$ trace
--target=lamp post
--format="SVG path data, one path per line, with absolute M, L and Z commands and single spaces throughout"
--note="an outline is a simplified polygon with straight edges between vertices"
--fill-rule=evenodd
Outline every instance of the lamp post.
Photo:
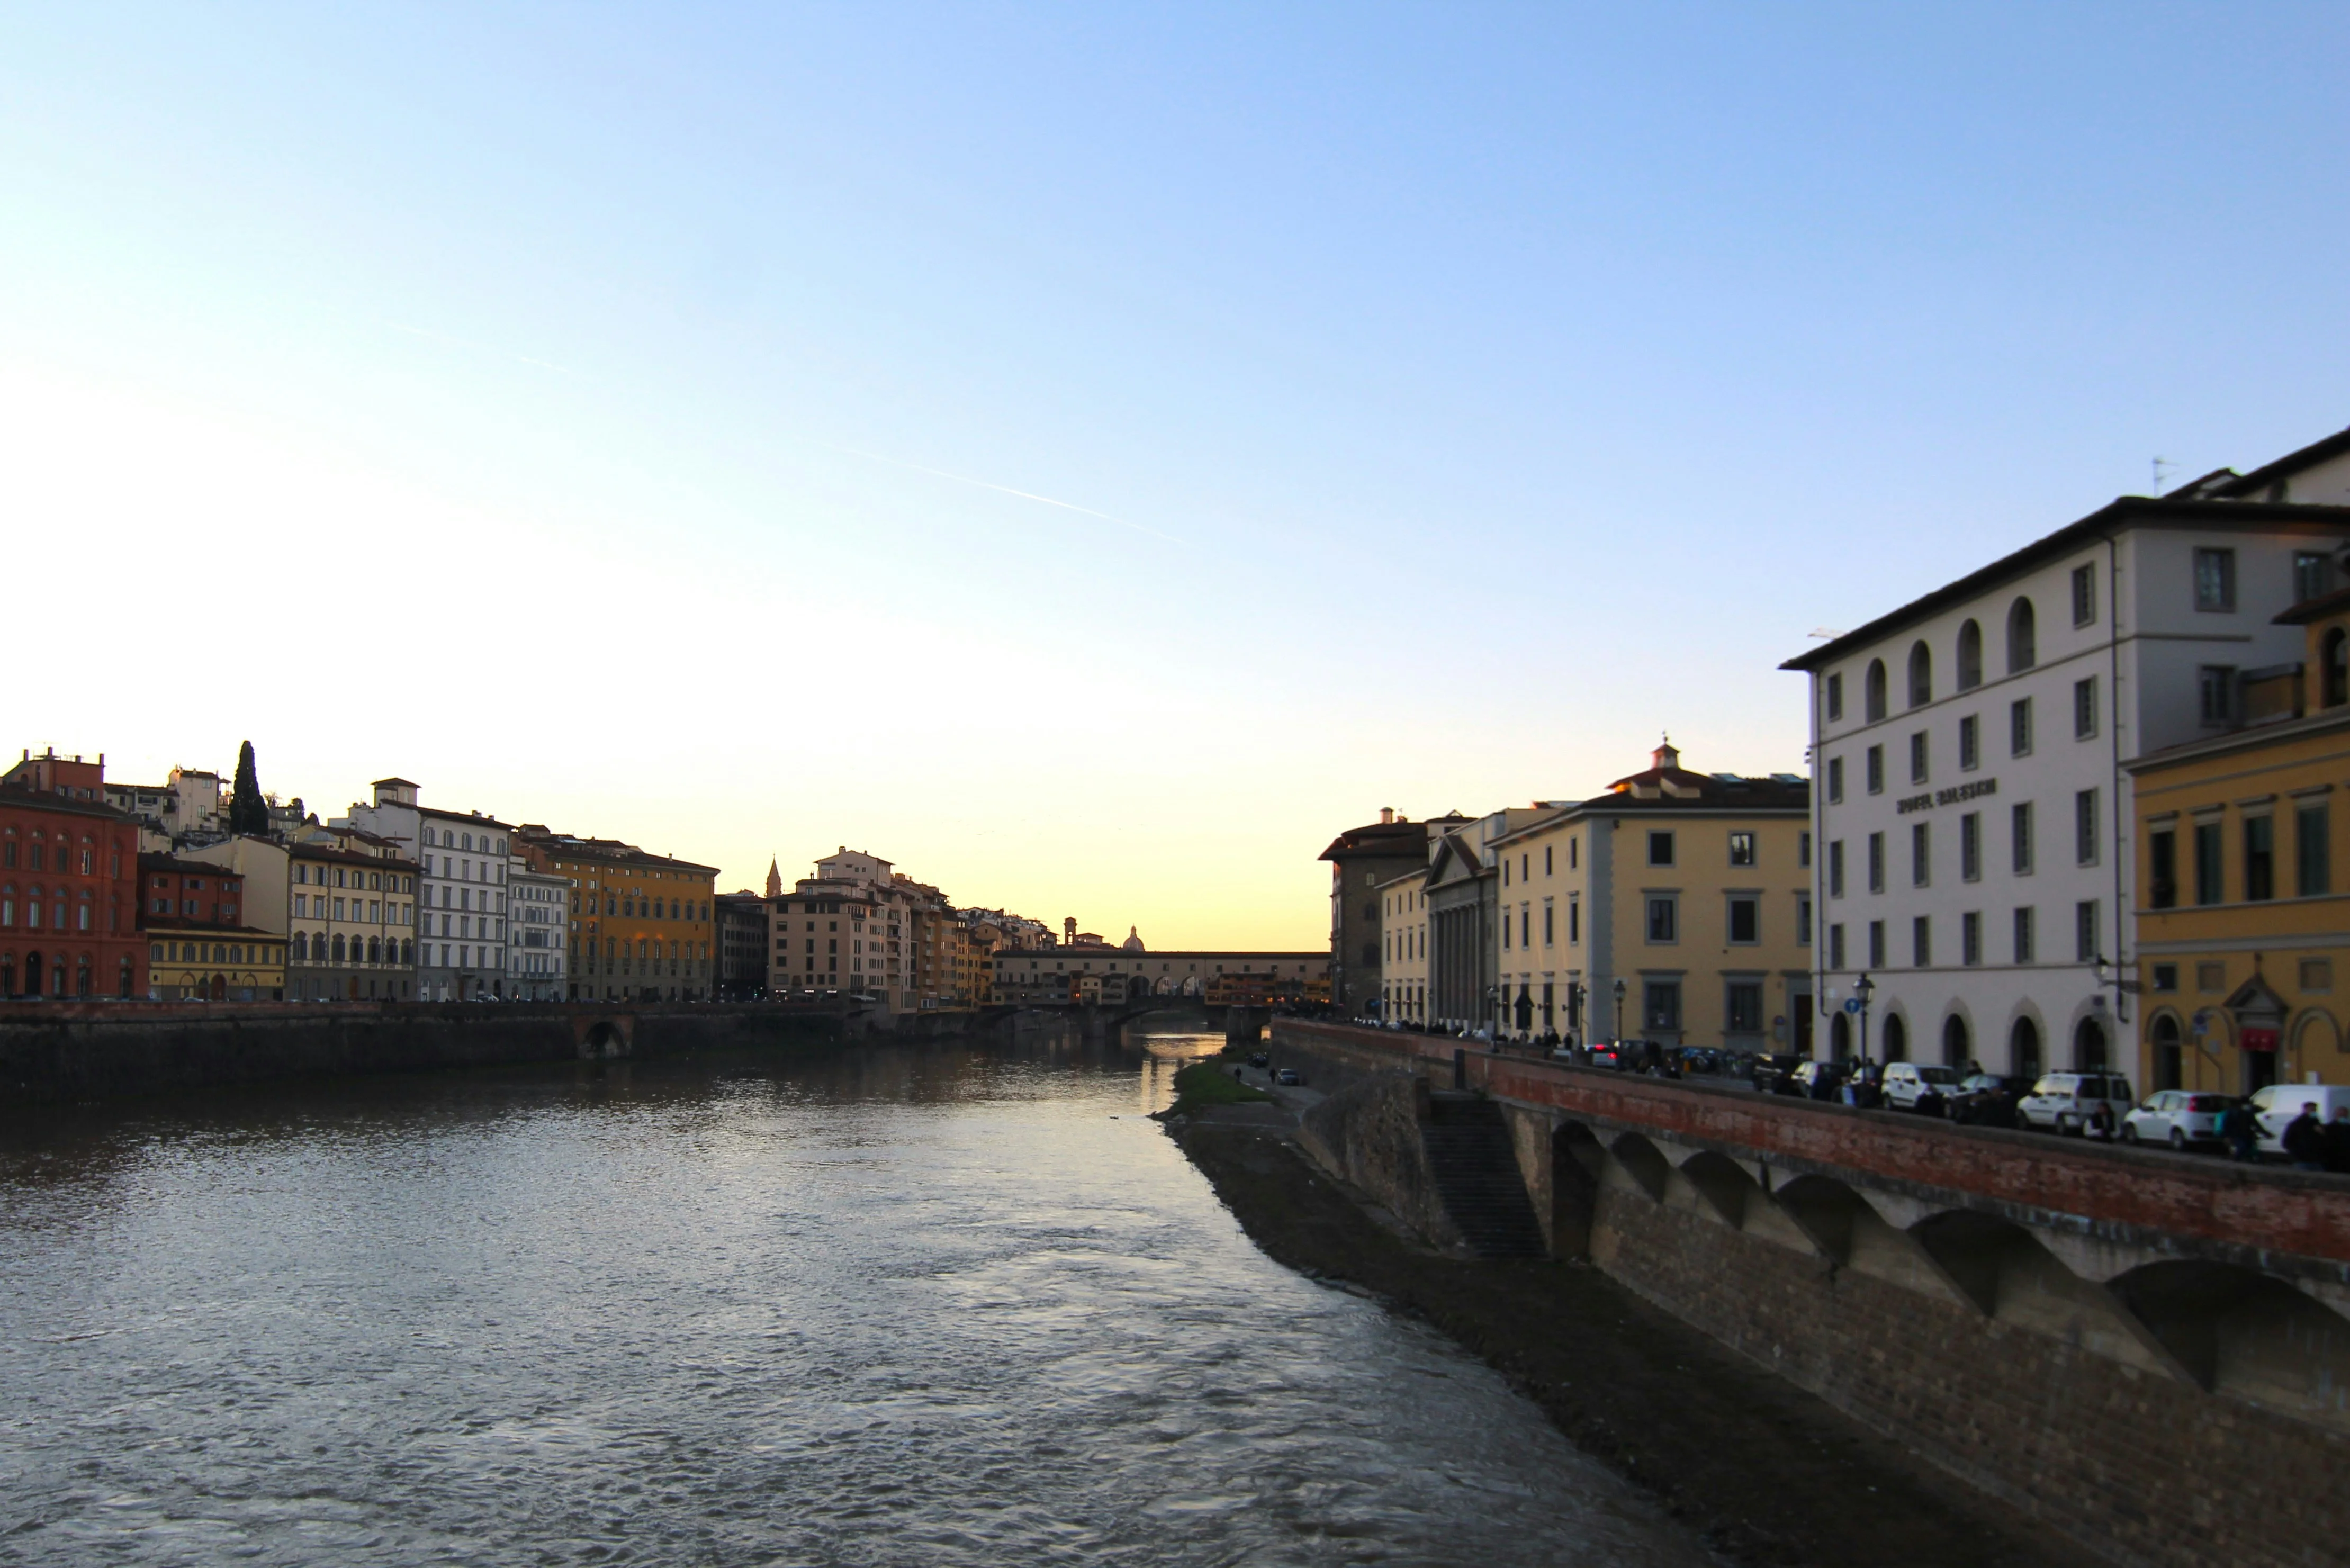
M 1623 1010 L 1627 989 L 1626 982 L 1620 977 L 1615 980 L 1612 989 L 1615 1004 L 1616 1025 L 1615 1037 L 1619 1043 L 1623 1038 Z
M 1860 1003 L 1859 1019 L 1859 1044 L 1858 1060 L 1865 1064 L 1868 1059 L 1868 1023 L 1869 1007 L 1875 986 L 1868 975 L 1865 972 L 1855 981 L 1854 993 Z

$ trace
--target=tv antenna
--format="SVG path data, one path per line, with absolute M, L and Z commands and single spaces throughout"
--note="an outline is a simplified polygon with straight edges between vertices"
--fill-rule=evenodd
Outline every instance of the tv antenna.
M 1832 640 L 1845 636 L 1844 632 L 1822 627 L 1814 629 L 1805 635 L 1810 639 Z
M 2151 459 L 2151 471 L 2154 494 L 2159 496 L 2162 493 L 2168 475 L 2177 471 L 2177 464 L 2158 455 Z

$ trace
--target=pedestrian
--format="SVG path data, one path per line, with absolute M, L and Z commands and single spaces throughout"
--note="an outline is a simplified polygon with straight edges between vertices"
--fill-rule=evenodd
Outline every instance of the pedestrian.
M 2110 1102 L 2100 1100 L 2090 1116 L 2085 1129 L 2087 1136 L 2107 1141 L 2112 1140 L 2116 1131 L 2116 1120 Z
M 2329 1172 L 2350 1175 L 2350 1106 L 2337 1106 L 2332 1120 L 2325 1125 L 2324 1166 Z
M 2324 1171 L 2326 1140 L 2324 1125 L 2318 1115 L 2316 1102 L 2305 1102 L 2300 1114 L 2288 1124 L 2280 1135 L 2280 1143 L 2295 1170 Z
M 2228 1146 L 2230 1159 L 2241 1162 L 2257 1161 L 2259 1127 L 2257 1119 L 2247 1102 L 2240 1098 L 2232 1101 L 2221 1116 L 2220 1132 Z

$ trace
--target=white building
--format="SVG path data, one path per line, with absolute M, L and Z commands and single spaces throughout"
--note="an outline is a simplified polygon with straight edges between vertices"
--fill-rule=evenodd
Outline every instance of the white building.
M 348 817 L 333 819 L 336 826 L 352 825 L 398 844 L 416 859 L 421 868 L 417 974 L 418 994 L 423 1000 L 451 1001 L 506 994 L 507 887 L 512 826 L 477 813 L 459 813 L 421 806 L 418 784 L 397 777 L 374 781 L 372 803 L 352 805 Z
M 509 857 L 506 868 L 505 996 L 514 999 L 550 1001 L 565 999 L 567 924 L 572 879 L 531 869 L 525 858 L 517 854 Z
M 1869 1056 L 1967 1063 L 2020 1075 L 2130 1059 L 2131 1001 L 2117 981 L 2129 971 L 2135 903 L 2128 760 L 2227 726 L 2246 677 L 2301 657 L 2301 628 L 2271 624 L 2276 613 L 2339 582 L 2350 518 L 2350 431 L 2244 476 L 2224 470 L 2159 499 L 2126 498 L 1786 664 L 1811 676 L 1816 905 L 1823 929 L 1815 988 L 1830 1055 L 1856 1054 L 1864 1015 Z M 1866 1015 L 1847 1007 L 1864 973 L 1874 988 Z

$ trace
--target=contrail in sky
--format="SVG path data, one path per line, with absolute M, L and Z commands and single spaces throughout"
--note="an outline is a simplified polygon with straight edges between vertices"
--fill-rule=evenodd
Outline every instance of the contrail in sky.
M 858 457 L 1065 509 L 1104 521 L 1175 544 L 1185 543 L 1174 536 L 1145 525 L 1069 503 L 973 477 L 958 474 L 879 454 L 842 446 L 835 449 Z

